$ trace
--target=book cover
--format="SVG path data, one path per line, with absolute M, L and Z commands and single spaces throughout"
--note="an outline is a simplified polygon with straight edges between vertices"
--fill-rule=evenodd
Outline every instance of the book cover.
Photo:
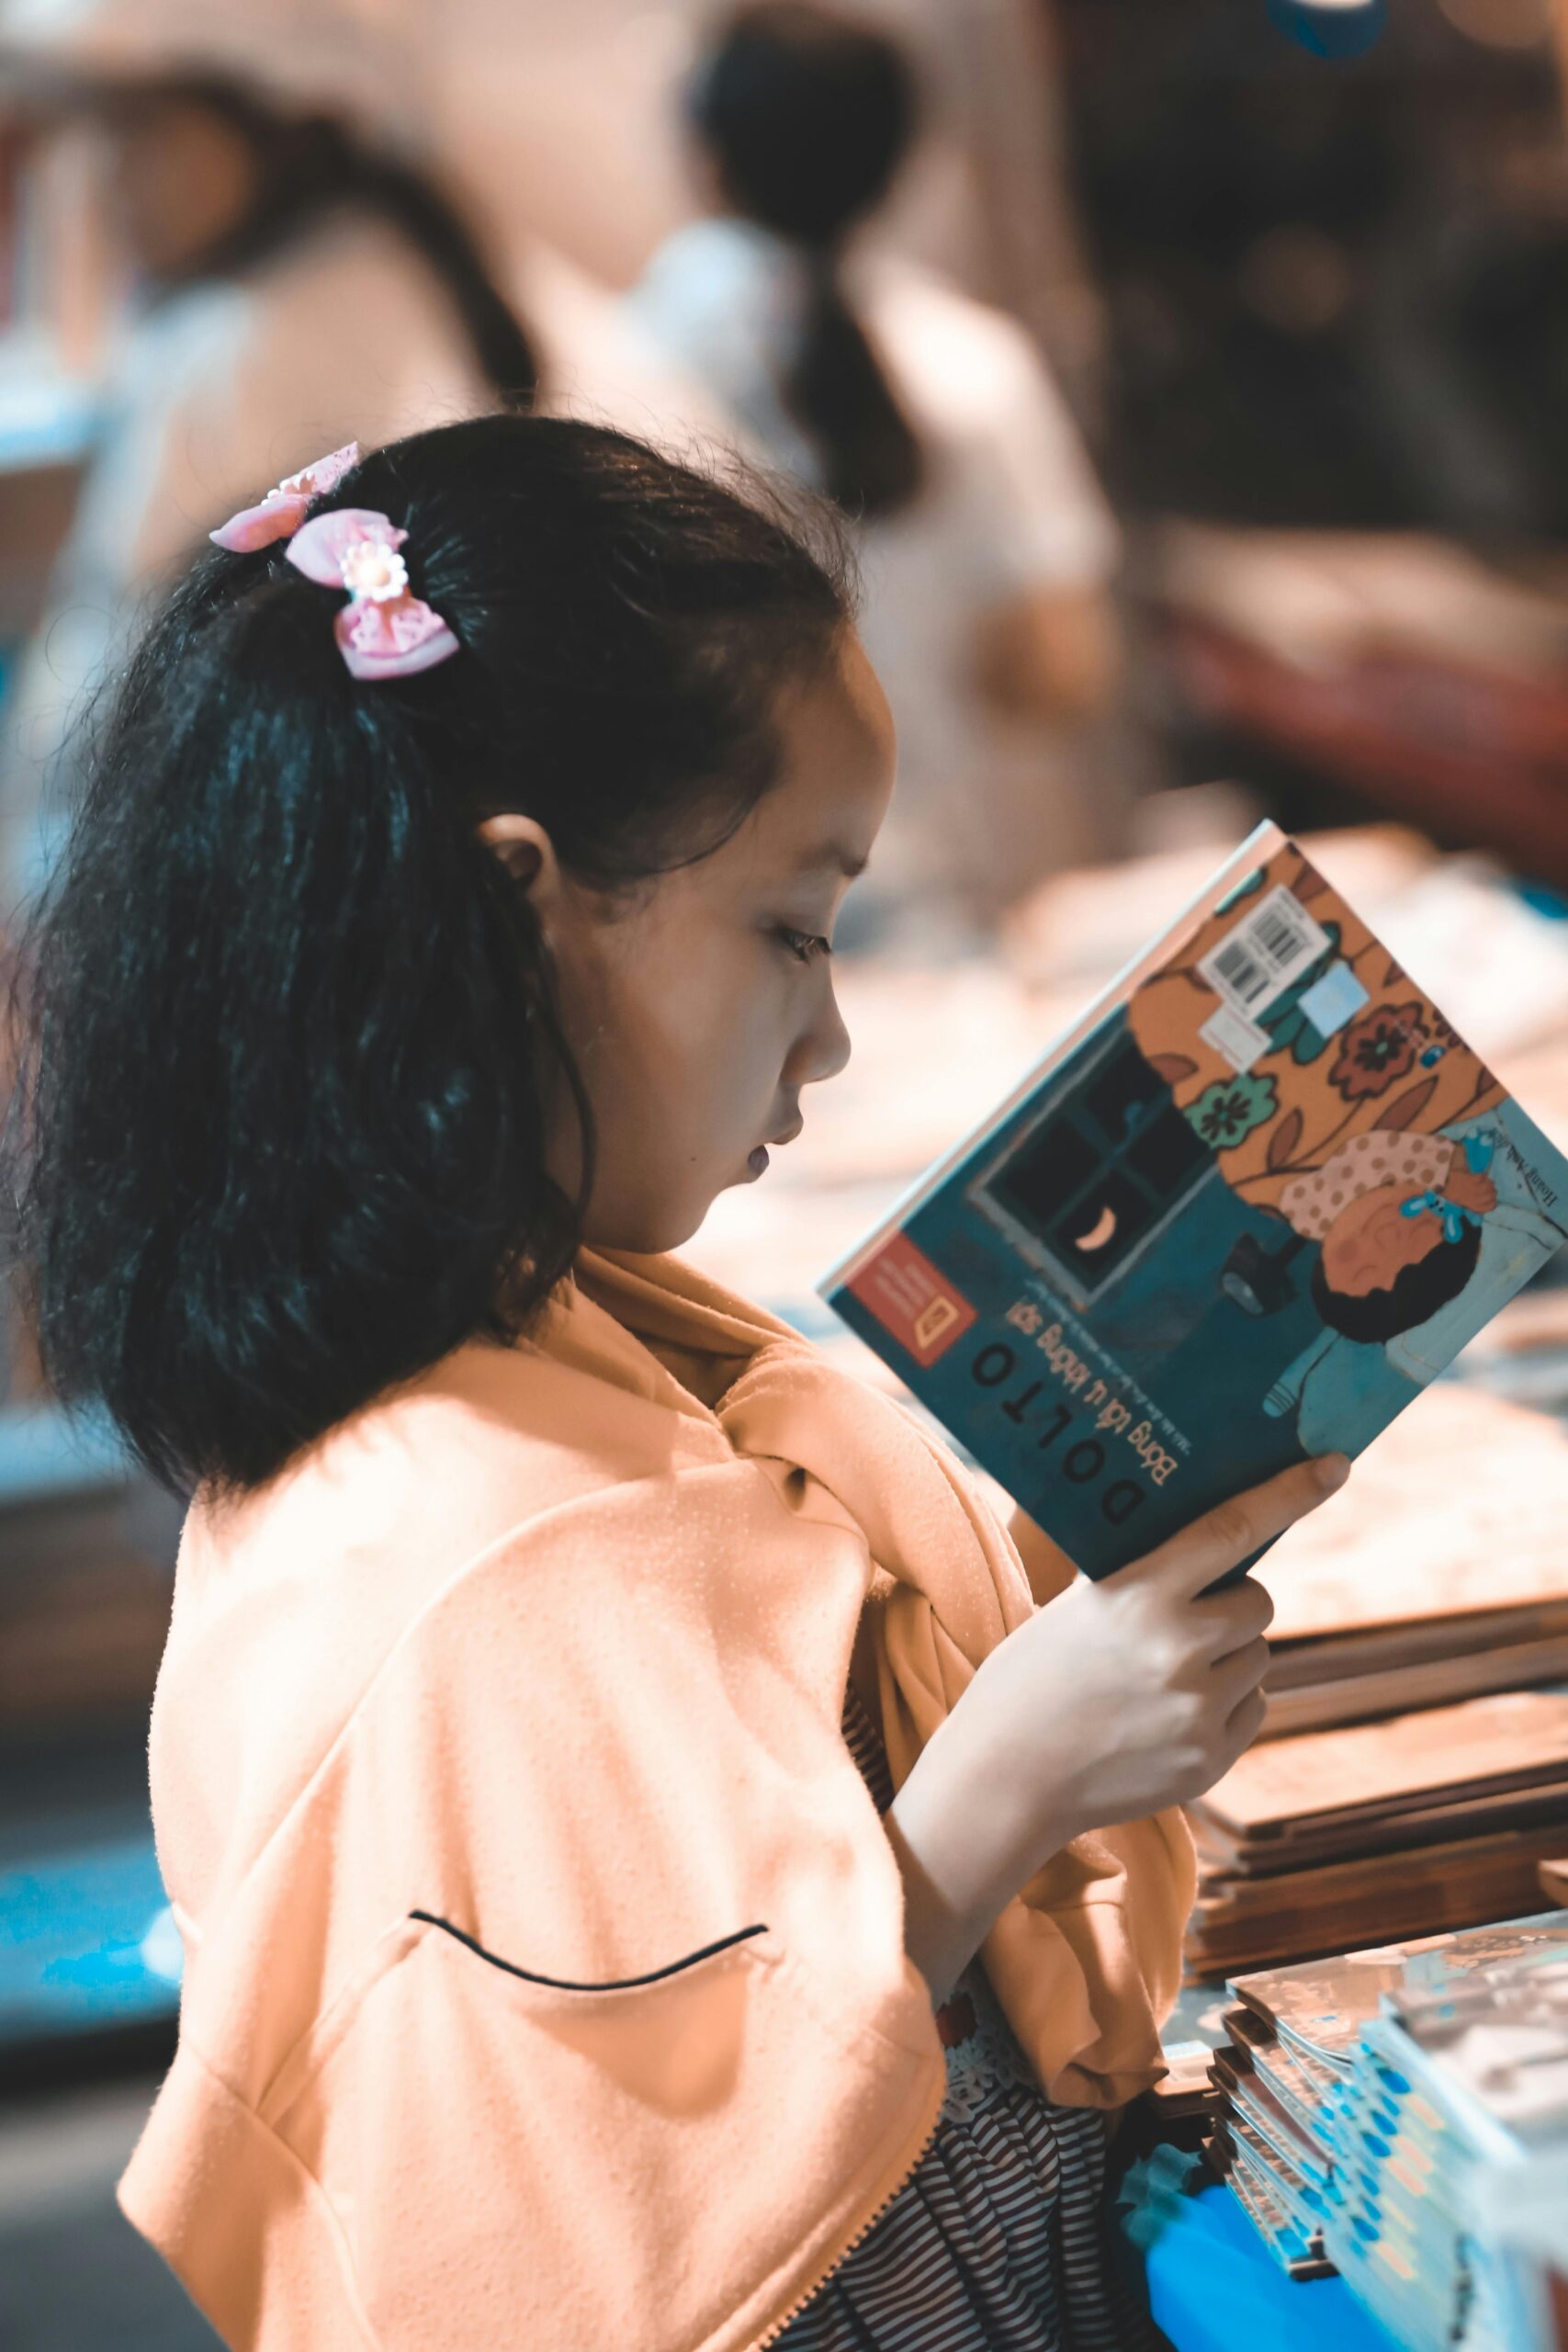
M 974 1136 L 948 1156 L 819 1287 L 829 1303 L 1086 1574 L 1110 1574 L 1229 1495 L 1312 1453 L 1361 1451 L 1529 1280 L 1568 1233 L 1568 1165 L 1362 922 L 1277 827 L 1264 826 Z
M 1568 2136 L 1568 1919 L 1557 1933 L 1519 1938 L 1513 1950 L 1495 1951 L 1470 1969 L 1453 1967 L 1451 1956 L 1439 1949 L 1410 1962 L 1400 1984 L 1383 1996 L 1383 2007 L 1452 2086 L 1523 2139 Z
M 1380 2012 L 1384 1996 L 1440 1983 L 1447 1991 L 1464 1981 L 1542 1951 L 1556 1961 L 1566 1931 L 1562 1915 L 1546 1913 L 1401 1944 L 1388 1945 L 1232 1979 L 1228 1992 L 1315 2064 L 1343 2067 L 1361 2030 Z

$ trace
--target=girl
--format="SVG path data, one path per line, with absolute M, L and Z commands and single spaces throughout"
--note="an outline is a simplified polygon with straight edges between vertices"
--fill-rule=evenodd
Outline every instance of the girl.
M 904 52 L 883 29 L 806 0 L 756 0 L 723 21 L 690 84 L 685 124 L 693 176 L 706 216 L 678 231 L 653 259 L 629 309 L 662 349 L 692 372 L 769 461 L 833 497 L 858 522 L 867 582 L 865 640 L 893 702 L 904 751 L 899 793 L 871 901 L 885 930 L 905 923 L 926 956 L 938 924 L 965 938 L 1048 872 L 1103 853 L 1112 836 L 1112 792 L 1089 788 L 1076 730 L 1106 705 L 1116 639 L 1107 590 L 1118 537 L 1067 411 L 1022 329 L 927 271 L 865 253 L 860 235 L 890 196 L 910 148 L 919 107 Z
M 150 1740 L 159 1857 L 186 1954 L 179 2048 L 119 2195 L 230 2345 L 265 2351 L 739 2351 L 753 2345 L 1058 2346 L 1119 2342 L 1094 2228 L 1104 2114 L 1154 2078 L 1193 1873 L 1176 1801 L 1208 1785 L 1257 1730 L 1268 1601 L 1254 1584 L 1203 1589 L 1318 1498 L 1323 1465 L 1306 1465 L 1211 1518 L 1108 1589 L 1083 1587 L 1028 1529 L 1035 1584 L 952 1459 L 892 1403 L 820 1364 L 801 1339 L 669 1258 L 724 1186 L 758 1180 L 849 1051 L 833 997 L 829 944 L 847 880 L 864 865 L 890 795 L 892 739 L 832 548 L 607 430 L 513 415 L 457 425 L 313 468 L 227 527 L 136 657 L 36 939 L 21 1211 L 45 1360 L 64 1396 L 104 1399 L 142 1460 L 194 1490 Z

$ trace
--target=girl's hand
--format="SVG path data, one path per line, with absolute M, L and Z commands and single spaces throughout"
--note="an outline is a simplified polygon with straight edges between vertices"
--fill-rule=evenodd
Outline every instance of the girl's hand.
M 1100 1584 L 1079 1578 L 987 1656 L 961 1701 L 926 1747 L 886 1820 L 907 1882 L 907 1947 L 940 2000 L 1003 1906 L 1048 1859 L 1081 1831 L 1133 1819 L 1198 1796 L 1227 1770 L 1261 1728 L 1271 1600 L 1249 1577 L 1214 1593 L 1206 1589 L 1338 1488 L 1349 1472 L 1343 1455 L 1299 1464 L 1213 1510 L 1146 1556 Z
M 1496 1207 L 1497 1196 L 1495 1184 L 1490 1177 L 1472 1170 L 1461 1161 L 1451 1171 L 1444 1187 L 1444 1195 L 1458 1206 L 1478 1215 L 1485 1215 Z

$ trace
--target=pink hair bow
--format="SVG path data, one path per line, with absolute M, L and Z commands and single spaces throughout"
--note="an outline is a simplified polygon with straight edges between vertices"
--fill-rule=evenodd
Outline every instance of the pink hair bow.
M 327 494 L 360 460 L 359 444 L 355 440 L 276 485 L 260 503 L 240 511 L 220 528 L 209 533 L 212 542 L 230 552 L 253 552 L 290 536 L 303 525 L 312 500 Z
M 335 509 L 308 520 L 295 532 L 285 552 L 287 560 L 317 584 L 347 590 L 351 602 L 337 614 L 333 626 L 335 639 L 351 675 L 365 680 L 408 676 L 437 665 L 460 649 L 446 622 L 410 590 L 407 568 L 399 550 L 409 536 L 384 514 L 371 510 Z

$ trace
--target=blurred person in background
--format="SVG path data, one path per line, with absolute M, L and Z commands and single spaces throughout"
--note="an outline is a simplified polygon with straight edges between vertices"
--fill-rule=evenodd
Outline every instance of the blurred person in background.
M 883 32 L 808 0 L 761 0 L 722 21 L 687 88 L 690 163 L 705 213 L 665 242 L 627 301 L 637 326 L 721 402 L 754 452 L 834 499 L 856 522 L 868 595 L 863 632 L 897 713 L 901 791 L 860 908 L 860 935 L 967 944 L 1048 871 L 1100 857 L 1115 846 L 1114 811 L 1088 786 L 1077 737 L 1107 705 L 1116 672 L 1117 635 L 1108 591 L 1119 538 L 1070 415 L 1023 328 L 918 266 L 868 254 L 856 236 L 887 195 L 918 127 L 915 78 L 901 49 Z
M 215 522 L 324 449 L 356 438 L 367 449 L 422 425 L 536 400 L 542 366 L 535 335 L 521 323 L 455 203 L 367 120 L 333 108 L 346 54 L 326 12 L 284 25 L 266 10 L 151 11 L 130 0 L 100 0 L 61 28 L 0 13 L 0 73 L 41 139 L 69 130 L 90 142 L 103 220 L 127 294 L 106 355 L 103 422 L 80 507 L 0 733 L 0 792 L 6 903 L 26 894 L 45 869 L 62 812 L 47 785 L 64 744 L 63 783 L 90 692 L 145 605 Z

